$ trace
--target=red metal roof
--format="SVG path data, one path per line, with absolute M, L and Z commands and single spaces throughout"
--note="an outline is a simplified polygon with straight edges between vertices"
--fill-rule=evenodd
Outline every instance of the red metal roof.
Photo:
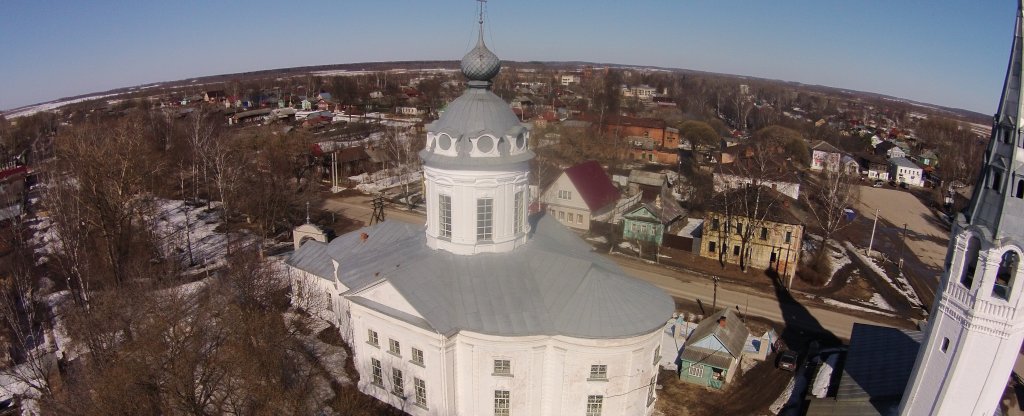
M 577 191 L 583 199 L 591 211 L 596 211 L 618 200 L 620 193 L 599 163 L 595 161 L 586 161 L 565 170 L 565 173 L 575 186 Z
M 0 170 L 0 180 L 5 180 L 16 175 L 23 174 L 27 173 L 27 166 L 21 165 L 23 166 L 17 166 L 2 170 Z

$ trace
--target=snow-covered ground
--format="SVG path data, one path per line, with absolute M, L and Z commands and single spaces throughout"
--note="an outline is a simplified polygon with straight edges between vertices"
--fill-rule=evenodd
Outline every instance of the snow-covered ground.
M 180 200 L 161 200 L 155 201 L 156 209 L 152 219 L 156 234 L 165 255 L 179 260 L 183 266 L 188 267 L 190 262 L 195 266 L 214 266 L 222 263 L 226 253 L 227 235 L 214 231 L 220 224 L 219 203 L 214 202 L 208 210 L 205 205 L 194 207 Z M 191 260 L 189 256 L 189 246 L 191 246 Z
M 922 307 L 922 303 L 914 290 L 904 276 L 900 275 L 892 276 L 888 275 L 875 258 L 867 256 L 857 249 L 850 242 L 845 242 L 844 244 L 848 251 L 854 254 L 862 261 L 869 266 L 869 268 L 909 301 L 914 307 Z
M 115 94 L 95 95 L 72 99 L 59 100 L 17 108 L 3 114 L 5 118 L 10 119 L 32 115 L 41 112 L 54 110 L 70 104 L 117 96 L 122 94 L 116 92 Z
M 852 263 L 852 260 L 846 252 L 843 247 L 839 245 L 833 240 L 828 245 L 828 259 L 830 263 L 830 274 L 824 285 L 828 286 L 838 271 L 844 267 Z M 822 237 L 811 233 L 807 233 L 804 242 L 803 250 L 809 253 L 813 253 L 821 245 Z

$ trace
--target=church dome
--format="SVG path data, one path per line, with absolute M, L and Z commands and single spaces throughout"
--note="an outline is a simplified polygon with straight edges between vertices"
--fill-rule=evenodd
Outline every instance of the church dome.
M 501 65 L 500 59 L 485 46 L 481 32 L 481 35 L 476 46 L 462 58 L 461 67 L 462 72 L 469 80 L 476 81 L 488 81 L 495 77 L 500 71 Z
M 454 167 L 479 167 L 488 165 L 524 162 L 533 157 L 533 152 L 528 149 L 529 132 L 506 102 L 490 90 L 491 80 L 501 69 L 500 59 L 484 45 L 482 29 L 477 45 L 461 60 L 462 73 L 469 79 L 466 91 L 458 98 L 449 104 L 438 120 L 427 126 L 427 144 L 421 155 L 427 165 Z

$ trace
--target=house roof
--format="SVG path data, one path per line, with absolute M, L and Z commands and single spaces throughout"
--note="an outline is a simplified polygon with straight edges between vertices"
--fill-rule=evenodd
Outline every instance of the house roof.
M 635 169 L 630 171 L 629 176 L 629 182 L 645 185 L 661 187 L 667 182 L 667 176 L 662 173 L 649 172 Z
M 724 308 L 701 321 L 688 337 L 681 358 L 696 362 L 704 362 L 719 368 L 728 368 L 730 361 L 739 358 L 743 351 L 744 346 L 750 331 L 731 308 Z M 691 345 L 710 337 L 714 337 L 725 349 L 712 351 L 701 347 L 695 347 Z M 719 323 L 720 319 L 725 319 L 724 326 Z
M 922 169 L 918 165 L 908 159 L 904 157 L 899 157 L 895 158 L 888 159 L 890 163 L 898 167 L 918 169 Z
M 384 280 L 392 285 L 434 331 L 449 336 L 463 330 L 502 336 L 561 335 L 582 338 L 621 338 L 648 334 L 661 328 L 674 309 L 674 302 L 665 292 L 648 283 L 626 276 L 616 263 L 592 251 L 590 246 L 554 219 L 543 216 L 534 219 L 533 235 L 525 245 L 507 253 L 487 253 L 465 256 L 428 248 L 423 227 L 394 221 L 387 221 L 340 236 L 328 244 L 307 242 L 289 258 L 289 264 L 324 278 L 333 279 L 332 260 L 339 263 L 339 281 L 350 289 L 346 295 L 355 302 L 359 290 Z M 362 232 L 370 236 L 364 241 L 359 237 Z
M 667 124 L 664 120 L 656 118 L 640 118 L 618 115 L 614 115 L 606 114 L 602 116 L 597 114 L 586 113 L 578 116 L 577 119 L 588 121 L 594 123 L 599 123 L 603 122 L 605 126 L 610 125 L 629 127 L 639 127 L 653 129 L 665 129 Z
M 898 415 L 898 407 L 911 373 L 919 349 L 924 336 L 923 332 L 858 323 L 854 323 L 842 375 L 835 399 L 812 400 L 807 415 L 833 415 L 842 416 L 865 415 Z
M 818 140 L 810 147 L 812 151 L 816 150 L 829 153 L 843 153 L 841 150 L 826 142 Z
M 598 162 L 592 160 L 583 162 L 567 169 L 564 172 L 572 182 L 588 207 L 592 212 L 597 211 L 606 206 L 617 201 L 620 195 L 619 190 L 615 187 L 610 178 Z

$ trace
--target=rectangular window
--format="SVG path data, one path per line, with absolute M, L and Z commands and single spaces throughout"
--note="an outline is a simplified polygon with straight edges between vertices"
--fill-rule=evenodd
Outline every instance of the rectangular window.
M 414 378 L 415 398 L 415 404 L 422 407 L 426 408 L 427 404 L 427 396 L 425 382 L 424 380 L 418 378 Z
M 579 224 L 583 224 L 583 215 L 581 214 L 577 214 L 577 223 Z
M 395 355 L 401 356 L 400 347 L 400 343 L 397 341 L 393 339 L 389 339 L 389 352 Z
M 768 230 L 766 227 L 762 227 L 760 235 L 760 239 L 763 240 L 767 240 L 768 238 Z
M 785 243 L 787 244 L 791 243 L 792 236 L 792 232 L 791 231 L 787 231 L 785 235 Z
M 525 207 L 524 191 L 520 191 L 515 193 L 514 202 L 514 232 L 518 234 L 523 232 L 523 228 Z
M 660 351 L 661 345 L 657 346 L 655 350 L 654 349 L 653 360 L 652 365 L 657 365 L 662 357 L 660 355 Z
M 558 214 L 558 218 L 560 221 L 564 221 L 565 219 L 565 212 L 563 211 L 559 211 Z
M 657 376 L 655 374 L 650 380 L 648 395 L 648 401 L 647 406 L 650 406 L 654 401 L 654 395 L 656 384 L 656 380 Z
M 494 395 L 494 412 L 495 416 L 510 416 L 510 395 L 509 391 L 505 390 L 495 390 Z
M 742 235 L 743 224 L 737 222 L 736 227 L 736 234 L 738 235 Z
M 507 376 L 512 374 L 510 364 L 510 360 L 501 359 L 497 359 L 492 363 L 494 363 L 493 372 L 494 375 L 502 375 Z
M 367 343 L 374 346 L 379 347 L 379 342 L 378 333 L 372 329 L 368 329 L 368 336 Z
M 734 245 L 733 254 L 734 256 L 738 256 L 740 252 L 740 246 L 736 245 L 735 247 Z
M 718 218 L 713 218 L 712 221 L 711 226 L 711 230 L 716 231 L 718 231 L 720 227 L 720 223 Z
M 404 384 L 403 373 L 401 370 L 393 368 L 392 371 L 392 393 L 400 397 L 404 397 Z
M 493 237 L 493 199 L 489 198 L 481 198 L 477 200 L 477 240 L 491 240 Z
M 558 193 L 558 198 L 560 199 L 571 200 L 572 196 L 572 195 L 571 191 L 567 190 L 559 190 Z
M 698 364 L 691 364 L 687 370 L 687 374 L 692 377 L 699 377 L 697 378 L 703 377 L 704 367 Z
M 451 222 L 452 218 L 451 205 L 451 195 L 439 195 L 439 217 L 440 225 L 439 229 L 441 237 L 451 237 Z
M 602 412 L 603 404 L 603 395 L 589 395 L 587 401 L 587 405 L 586 416 L 601 416 Z
M 378 359 L 371 358 L 371 363 L 372 373 L 371 371 L 372 376 L 371 383 L 378 386 L 383 386 L 382 370 L 381 363 Z
M 709 252 L 711 253 L 715 253 L 716 251 L 716 243 L 714 242 L 709 242 Z
M 412 358 L 411 361 L 415 364 L 417 364 L 423 366 L 424 364 L 424 360 L 423 351 L 416 348 L 412 348 L 411 351 Z
M 601 380 L 607 380 L 607 365 L 601 364 L 599 365 L 591 365 L 590 372 L 590 379 Z

